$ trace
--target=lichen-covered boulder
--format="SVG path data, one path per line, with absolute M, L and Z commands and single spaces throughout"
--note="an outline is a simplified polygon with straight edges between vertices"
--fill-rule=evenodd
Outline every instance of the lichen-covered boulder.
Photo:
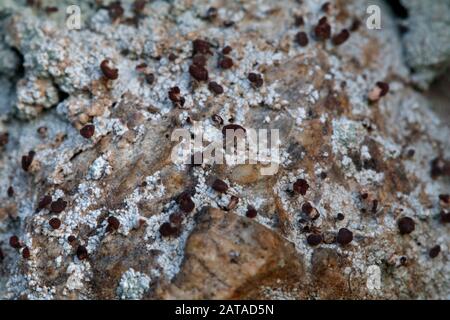
M 0 299 L 203 299 L 207 298 L 322 299 L 447 299 L 450 295 L 448 252 L 449 247 L 450 133 L 448 122 L 431 111 L 432 99 L 415 90 L 394 19 L 383 2 L 377 2 L 383 13 L 383 30 L 365 28 L 367 1 L 330 1 L 325 5 L 314 0 L 188 1 L 82 1 L 82 28 L 73 31 L 66 26 L 66 1 L 58 2 L 58 8 L 43 0 L 40 5 L 23 7 L 18 2 L 4 1 L 0 9 L 0 84 Z M 222 142 L 225 128 L 243 128 L 249 137 L 252 129 L 278 129 L 279 157 L 273 161 L 277 168 L 271 175 L 262 174 L 269 162 L 184 164 L 172 161 L 179 141 L 172 141 L 172 133 L 181 127 L 194 137 L 201 127 L 205 145 Z

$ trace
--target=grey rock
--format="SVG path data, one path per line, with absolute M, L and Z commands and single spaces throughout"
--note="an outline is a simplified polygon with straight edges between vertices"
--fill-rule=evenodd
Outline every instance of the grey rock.
M 408 10 L 409 16 L 404 25 L 409 29 L 404 35 L 402 40 L 405 50 L 405 56 L 407 64 L 414 70 L 413 79 L 420 87 L 426 89 L 433 80 L 447 70 L 450 65 L 450 0 L 429 1 L 417 0 L 402 0 L 401 2 Z

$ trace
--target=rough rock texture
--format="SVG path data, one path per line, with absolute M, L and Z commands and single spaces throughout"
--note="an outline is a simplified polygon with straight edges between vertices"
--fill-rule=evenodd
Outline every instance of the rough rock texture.
M 248 218 L 225 212 L 218 209 L 210 209 L 203 212 L 198 220 L 197 225 L 189 237 L 185 249 L 185 260 L 181 270 L 167 290 L 163 291 L 162 298 L 179 299 L 228 299 L 232 298 L 261 297 L 261 293 L 254 289 L 264 286 L 271 287 L 286 287 L 305 297 L 305 293 L 300 291 L 299 287 L 304 279 L 303 258 L 296 252 L 293 244 L 284 240 L 281 236 L 262 225 Z
M 142 11 L 130 0 L 110 5 L 107 1 L 82 1 L 82 29 L 69 31 L 65 25 L 65 2 L 42 1 L 31 8 L 14 1 L 1 2 L 0 23 L 0 299 L 157 299 L 161 298 L 376 299 L 449 299 L 450 295 L 448 201 L 444 195 L 450 193 L 450 132 L 448 123 L 431 111 L 429 98 L 414 90 L 394 20 L 382 2 L 383 31 L 365 29 L 366 1 L 332 1 L 328 11 L 322 8 L 323 2 L 311 1 L 147 1 Z M 195 166 L 172 163 L 170 155 L 175 144 L 169 137 L 175 128 L 187 128 L 194 134 L 194 124 L 203 126 L 207 142 L 222 142 L 222 126 L 232 123 L 254 129 L 280 129 L 281 155 L 278 173 L 269 176 L 261 175 L 262 164 L 220 164 Z M 321 40 L 313 32 L 322 16 L 326 16 L 334 40 Z M 223 86 L 223 94 L 211 92 L 206 81 L 196 81 L 206 75 L 198 65 L 205 59 L 209 79 Z M 110 80 L 100 66 L 106 58 L 118 72 L 117 80 Z M 198 39 L 208 41 L 210 48 L 196 48 L 204 57 L 193 57 L 193 41 Z M 225 181 L 230 188 L 223 194 L 210 187 L 217 177 Z M 389 91 L 377 101 L 368 103 L 368 96 L 381 96 L 380 82 L 389 84 Z M 298 31 L 305 31 L 309 40 L 307 45 L 296 43 Z M 258 212 L 255 218 L 246 217 L 250 205 Z M 350 29 L 350 38 L 338 45 L 345 37 L 344 27 Z M 47 194 L 52 197 L 52 204 L 42 201 Z M 321 19 L 322 37 L 328 28 Z M 224 54 L 221 50 L 229 44 L 231 52 Z M 84 127 L 93 123 L 94 133 Z M 57 3 L 60 11 L 48 10 Z M 170 90 L 177 85 L 181 93 Z

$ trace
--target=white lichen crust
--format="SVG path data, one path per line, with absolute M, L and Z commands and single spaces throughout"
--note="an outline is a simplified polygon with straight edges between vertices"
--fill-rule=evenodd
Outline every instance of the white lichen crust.
M 144 274 L 135 271 L 131 268 L 123 274 L 118 287 L 117 292 L 119 299 L 138 300 L 142 298 L 144 294 L 149 288 L 150 282 L 150 278 Z

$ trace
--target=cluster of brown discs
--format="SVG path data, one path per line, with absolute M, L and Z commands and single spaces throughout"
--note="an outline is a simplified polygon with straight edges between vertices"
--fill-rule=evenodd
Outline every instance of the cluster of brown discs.
M 224 93 L 224 89 L 222 85 L 216 81 L 209 81 L 209 73 L 207 67 L 209 57 L 214 54 L 211 48 L 211 45 L 208 41 L 200 39 L 196 39 L 192 42 L 193 48 L 192 64 L 189 67 L 189 74 L 196 82 L 208 82 L 208 89 L 216 95 L 220 95 Z M 226 44 L 218 54 L 218 62 L 217 64 L 218 68 L 225 70 L 230 69 L 234 66 L 234 60 L 229 56 L 232 51 L 232 47 Z M 168 93 L 170 99 L 175 107 L 183 107 L 185 99 L 181 95 L 179 87 L 177 86 L 171 88 Z M 262 86 L 264 82 L 261 74 L 252 72 L 248 74 L 248 79 L 254 88 L 258 88 Z
M 30 249 L 26 246 L 23 243 L 16 235 L 10 236 L 9 243 L 11 247 L 20 251 L 23 258 L 25 259 L 29 259 L 31 254 Z
M 304 228 L 304 232 L 313 232 L 309 234 L 306 238 L 306 242 L 311 246 L 316 246 L 324 242 L 329 243 L 336 242 L 341 245 L 345 246 L 351 243 L 353 239 L 353 232 L 346 228 L 342 228 L 338 230 L 337 235 L 327 235 L 326 237 L 322 234 L 321 234 L 317 228 L 311 228 L 307 226 Z M 301 205 L 301 211 L 305 219 L 303 219 L 299 222 L 313 221 L 321 217 L 318 211 L 308 200 Z M 308 182 L 303 178 L 298 178 L 292 185 L 292 189 L 294 193 L 302 196 L 306 195 L 310 187 Z M 342 220 L 346 217 L 340 212 L 337 216 L 337 220 Z M 332 240 L 328 240 L 329 237 Z
M 325 41 L 331 38 L 332 45 L 338 46 L 343 44 L 349 39 L 350 35 L 350 31 L 345 28 L 340 31 L 332 36 L 332 29 L 327 17 L 325 15 L 319 19 L 317 23 L 313 28 L 312 33 L 315 39 L 319 41 Z M 298 45 L 302 47 L 306 47 L 309 43 L 308 34 L 304 31 L 300 31 L 295 34 L 295 40 Z M 297 15 L 294 17 L 296 26 L 304 26 L 304 20 L 302 16 Z M 325 3 L 322 7 L 322 11 L 329 14 L 331 5 L 329 3 Z M 351 29 L 356 31 L 352 24 Z
M 192 212 L 195 208 L 195 204 L 192 199 L 191 195 L 188 191 L 184 191 L 178 196 L 176 200 L 181 211 L 182 212 L 178 212 L 172 213 L 169 217 L 169 221 L 163 223 L 160 227 L 159 231 L 162 237 L 170 237 L 177 236 L 181 233 L 182 229 L 182 223 L 184 220 L 186 215 Z

